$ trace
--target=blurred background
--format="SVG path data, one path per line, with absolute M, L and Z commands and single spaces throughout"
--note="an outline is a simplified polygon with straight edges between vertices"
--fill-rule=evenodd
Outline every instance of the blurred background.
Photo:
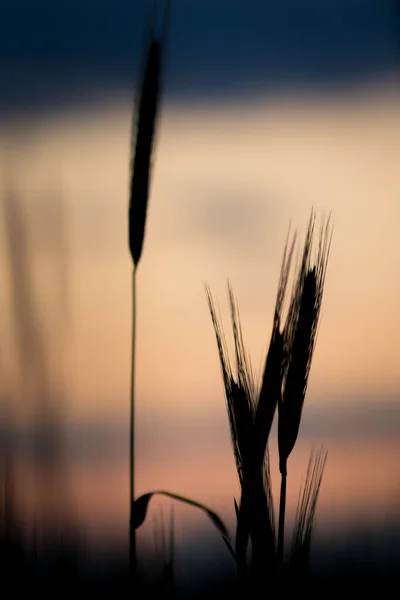
M 340 561 L 387 566 L 400 560 L 400 482 L 399 257 L 400 178 L 398 167 L 400 140 L 400 3 L 394 0 L 280 0 L 173 0 L 144 252 L 138 272 L 136 401 L 137 463 L 136 494 L 162 488 L 194 498 L 217 510 L 234 531 L 233 497 L 239 495 L 216 345 L 204 291 L 206 281 L 219 304 L 229 342 L 230 329 L 226 285 L 228 277 L 238 298 L 245 341 L 256 373 L 260 375 L 269 340 L 281 261 L 289 224 L 304 235 L 312 205 L 319 212 L 332 211 L 334 230 L 319 332 L 298 443 L 289 461 L 288 507 L 290 524 L 312 446 L 324 444 L 329 453 L 321 490 L 313 552 L 314 566 Z M 126 554 L 128 539 L 129 396 L 131 331 L 131 261 L 126 242 L 131 118 L 153 4 L 145 0 L 5 1 L 0 26 L 0 263 L 0 435 L 3 489 L 12 489 L 16 519 L 27 537 L 53 531 L 74 531 L 92 557 L 107 552 Z M 184 506 L 175 506 L 177 578 L 186 583 L 231 566 L 227 550 L 204 515 Z M 139 559 L 153 554 L 154 516 L 168 513 L 170 502 L 154 500 L 139 536 Z M 270 444 L 275 499 L 279 484 L 275 429 Z

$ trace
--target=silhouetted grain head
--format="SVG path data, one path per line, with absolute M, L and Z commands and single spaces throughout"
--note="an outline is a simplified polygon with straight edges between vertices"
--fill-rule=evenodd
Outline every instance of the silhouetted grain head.
M 269 348 L 266 359 L 256 413 L 256 435 L 258 446 L 258 460 L 263 461 L 272 424 L 277 404 L 280 400 L 281 394 L 283 370 L 284 346 L 284 338 L 281 329 L 281 323 L 282 313 L 293 254 L 296 238 L 295 234 L 289 247 L 289 234 L 288 234 L 283 257 L 275 307 L 273 327 Z
M 130 203 L 129 204 L 129 244 L 134 266 L 137 267 L 142 251 L 144 239 L 151 171 L 151 164 L 157 115 L 159 106 L 161 73 L 164 39 L 159 39 L 155 36 L 153 23 L 153 29 L 148 46 L 142 78 L 139 100 L 133 125 L 131 151 Z M 164 26 L 166 19 L 164 15 Z
M 260 513 L 259 504 L 260 497 L 265 502 L 265 494 L 261 497 L 260 491 L 264 493 L 261 477 L 256 494 L 254 471 L 255 446 L 254 429 L 255 401 L 255 387 L 250 364 L 245 351 L 238 309 L 231 286 L 228 285 L 228 294 L 233 332 L 235 350 L 236 374 L 233 375 L 226 343 L 222 327 L 218 318 L 210 290 L 206 285 L 207 300 L 216 337 L 225 390 L 227 408 L 232 442 L 238 475 L 242 491 L 240 505 L 237 509 L 237 526 L 235 547 L 239 578 L 241 580 L 246 577 L 246 552 L 251 524 L 254 520 L 251 514 L 255 509 Z M 254 502 L 258 504 L 257 509 Z
M 284 371 L 283 394 L 279 409 L 278 438 L 281 474 L 286 474 L 286 462 L 295 444 L 298 434 L 303 406 L 314 349 L 319 319 L 325 279 L 326 267 L 329 253 L 331 236 L 330 219 L 326 224 L 322 222 L 319 244 L 315 265 L 311 266 L 312 239 L 316 214 L 312 212 L 306 236 L 302 259 L 295 282 L 284 331 L 285 360 Z
M 310 547 L 313 528 L 314 526 L 316 509 L 319 493 L 327 457 L 327 451 L 322 448 L 316 452 L 312 451 L 310 455 L 305 483 L 303 488 L 300 492 L 296 513 L 295 522 L 293 533 L 290 564 L 290 568 L 293 572 L 305 574 L 308 568 Z
M 243 340 L 238 310 L 231 287 L 228 285 L 228 291 L 235 347 L 236 372 L 237 371 L 236 379 L 233 374 L 223 330 L 217 315 L 211 293 L 206 285 L 206 293 L 211 317 L 216 337 L 225 390 L 227 409 L 233 446 L 239 478 L 242 485 L 246 468 L 251 461 L 254 454 L 253 448 L 254 442 L 255 387 L 251 367 L 244 348 Z
M 297 238 L 297 233 L 295 232 L 290 243 L 290 227 L 289 229 L 284 250 L 281 267 L 281 269 L 274 315 L 274 330 L 277 326 L 280 330 L 282 313 L 291 267 L 295 247 Z
M 234 340 L 236 367 L 238 382 L 238 386 L 244 390 L 250 409 L 252 415 L 254 411 L 256 399 L 256 389 L 252 369 L 249 358 L 244 347 L 243 337 L 238 306 L 237 302 L 234 296 L 233 290 L 230 284 L 228 282 L 228 295 Z
M 290 361 L 285 382 L 284 396 L 279 415 L 279 443 L 280 455 L 286 460 L 293 448 L 297 438 L 308 378 L 311 358 L 313 341 L 312 336 L 316 314 L 315 307 L 316 287 L 315 268 L 306 274 L 299 309 L 299 316 L 291 349 Z
M 297 268 L 294 276 L 288 311 L 286 318 L 284 330 L 285 355 L 285 375 L 289 366 L 290 362 L 291 349 L 292 347 L 299 315 L 300 306 L 305 279 L 310 266 L 313 234 L 315 225 L 315 214 L 312 210 L 306 234 L 303 251 L 300 263 Z

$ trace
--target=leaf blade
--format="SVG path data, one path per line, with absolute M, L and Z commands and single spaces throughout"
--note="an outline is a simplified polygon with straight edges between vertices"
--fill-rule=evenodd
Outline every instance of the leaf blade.
M 133 504 L 133 524 L 135 529 L 139 528 L 144 523 L 146 516 L 149 503 L 151 499 L 154 495 L 162 495 L 176 500 L 200 509 L 206 514 L 223 537 L 230 541 L 229 533 L 225 524 L 218 514 L 203 504 L 192 499 L 176 494 L 163 490 L 156 490 L 158 491 L 149 492 L 136 499 Z

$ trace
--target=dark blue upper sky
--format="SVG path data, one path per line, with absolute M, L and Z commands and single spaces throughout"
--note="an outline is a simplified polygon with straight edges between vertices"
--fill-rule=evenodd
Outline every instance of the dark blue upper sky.
M 212 96 L 229 97 L 256 93 L 284 84 L 330 83 L 345 84 L 375 76 L 393 68 L 398 56 L 399 26 L 399 0 L 188 0 L 173 0 L 168 53 L 166 91 L 172 96 L 206 98 Z M 139 66 L 145 30 L 152 4 L 149 0 L 3 0 L 0 17 L 0 66 L 1 84 L 0 109 L 46 108 L 61 103 L 82 102 L 95 94 L 132 89 Z

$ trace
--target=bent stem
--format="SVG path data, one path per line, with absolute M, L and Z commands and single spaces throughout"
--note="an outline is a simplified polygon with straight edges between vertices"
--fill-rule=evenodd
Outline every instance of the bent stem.
M 286 463 L 281 470 L 281 479 L 280 498 L 279 517 L 278 540 L 278 547 L 277 551 L 278 559 L 278 567 L 281 572 L 283 571 L 284 544 L 284 534 L 285 518 L 286 496 L 286 479 L 287 481 Z
M 130 520 L 129 549 L 130 571 L 132 577 L 136 572 L 137 563 L 136 548 L 136 530 L 134 524 L 133 514 L 134 502 L 134 482 L 135 470 L 134 457 L 135 441 L 134 439 L 135 435 L 134 427 L 135 423 L 134 418 L 134 395 L 135 351 L 136 310 L 136 293 L 135 289 L 136 269 L 137 268 L 133 267 L 132 276 L 132 342 L 131 365 L 130 407 Z

